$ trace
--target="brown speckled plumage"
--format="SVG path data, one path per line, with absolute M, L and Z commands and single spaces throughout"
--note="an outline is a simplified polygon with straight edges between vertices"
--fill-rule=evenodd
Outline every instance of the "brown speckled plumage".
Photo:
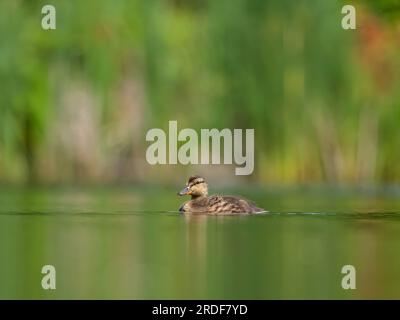
M 192 199 L 186 202 L 180 207 L 179 211 L 182 212 L 215 214 L 231 214 L 254 213 L 258 213 L 265 212 L 265 210 L 258 207 L 249 201 L 243 198 L 235 196 L 223 196 L 217 195 L 207 196 L 208 192 L 208 188 L 207 184 L 203 178 L 199 176 L 191 176 L 188 181 L 185 188 L 178 195 L 191 195 Z

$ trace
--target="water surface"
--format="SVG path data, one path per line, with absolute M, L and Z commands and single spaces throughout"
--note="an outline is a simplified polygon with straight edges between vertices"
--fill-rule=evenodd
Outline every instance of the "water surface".
M 287 190 L 278 189 L 258 190 L 229 190 L 256 200 L 259 205 L 271 211 L 267 214 L 248 216 L 182 216 L 176 210 L 183 199 L 176 197 L 174 189 L 148 187 L 140 188 L 117 187 L 113 188 L 0 188 L 0 298 L 90 299 L 94 298 L 129 299 L 225 299 L 338 298 L 400 298 L 400 192 L 395 188 L 362 191 L 321 189 Z M 41 267 L 47 264 L 54 265 L 57 272 L 57 290 L 44 291 L 41 286 Z M 341 267 L 347 264 L 355 265 L 357 272 L 357 290 L 342 290 L 341 285 Z

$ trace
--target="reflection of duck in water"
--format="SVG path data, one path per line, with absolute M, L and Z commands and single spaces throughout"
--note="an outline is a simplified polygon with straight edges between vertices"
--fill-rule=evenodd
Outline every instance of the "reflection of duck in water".
M 191 176 L 189 179 L 184 189 L 178 193 L 181 196 L 190 194 L 192 199 L 186 202 L 180 207 L 179 211 L 184 212 L 218 214 L 258 213 L 265 212 L 265 210 L 256 206 L 252 203 L 242 198 L 234 196 L 221 196 L 217 195 L 207 196 L 208 192 L 208 188 L 207 184 L 203 178 L 199 176 Z

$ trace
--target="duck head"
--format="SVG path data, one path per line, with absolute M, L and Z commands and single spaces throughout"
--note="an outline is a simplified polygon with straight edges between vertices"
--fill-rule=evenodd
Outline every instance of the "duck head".
M 207 196 L 208 192 L 208 188 L 207 184 L 203 178 L 199 176 L 191 176 L 188 181 L 184 189 L 183 189 L 177 194 L 181 196 L 186 195 L 191 195 L 192 199 L 198 197 Z

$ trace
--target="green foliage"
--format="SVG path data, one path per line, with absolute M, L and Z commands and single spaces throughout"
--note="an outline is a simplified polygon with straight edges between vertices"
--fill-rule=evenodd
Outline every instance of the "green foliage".
M 53 1 L 57 11 L 57 30 L 44 32 L 40 27 L 42 1 L 9 1 L 0 3 L 0 179 L 10 181 L 39 180 L 52 175 L 55 181 L 63 181 L 76 172 L 85 179 L 85 166 L 98 167 L 98 180 L 120 177 L 114 172 L 127 172 L 124 164 L 137 161 L 146 146 L 143 133 L 148 127 L 166 126 L 168 121 L 176 119 L 183 126 L 197 128 L 207 127 L 256 128 L 256 177 L 262 181 L 283 182 L 336 181 L 399 181 L 400 171 L 395 163 L 398 158 L 398 143 L 399 95 L 394 88 L 399 85 L 399 47 L 396 43 L 395 13 L 390 15 L 390 23 L 384 22 L 388 11 L 396 13 L 397 1 L 366 1 L 362 11 L 383 19 L 378 25 L 386 52 L 380 60 L 378 52 L 368 56 L 369 37 L 363 37 L 363 27 L 354 32 L 341 29 L 341 4 L 334 1 L 272 1 L 258 0 L 182 1 L 113 1 Z M 71 91 L 69 85 L 82 82 L 88 86 L 81 89 L 93 100 L 94 107 L 84 106 L 99 119 L 75 121 L 90 145 L 99 141 L 99 151 L 78 155 L 67 147 L 76 143 L 65 127 L 68 121 L 60 117 L 68 110 L 63 97 Z M 132 137 L 126 134 L 115 143 L 115 136 L 130 130 L 130 122 L 120 122 L 126 110 L 117 98 L 120 88 L 133 79 L 134 91 L 143 94 L 143 99 L 136 100 L 133 123 L 139 128 Z M 56 168 L 51 174 L 46 164 L 53 162 Z M 362 15 L 357 17 L 359 23 L 369 23 Z M 388 75 L 381 72 L 382 65 L 389 69 Z M 65 135 L 61 143 L 57 134 Z

